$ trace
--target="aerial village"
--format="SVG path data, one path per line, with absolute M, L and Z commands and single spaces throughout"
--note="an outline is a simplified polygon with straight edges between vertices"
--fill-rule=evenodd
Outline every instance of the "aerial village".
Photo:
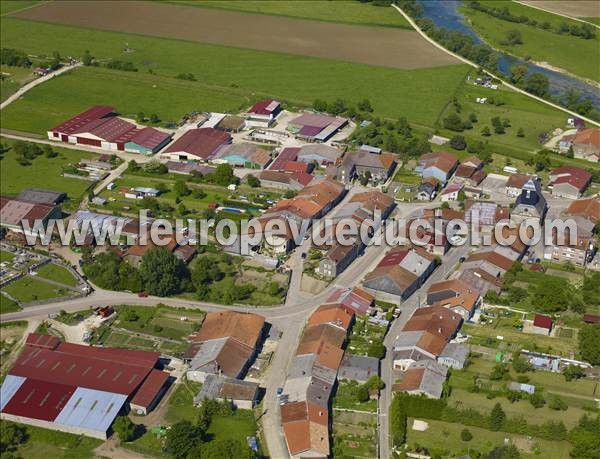
M 150 127 L 120 116 L 114 106 L 95 106 L 46 131 L 50 147 L 70 146 L 92 153 L 62 172 L 64 177 L 90 182 L 84 199 L 40 187 L 27 189 L 15 197 L 2 197 L 2 297 L 13 314 L 44 306 L 50 313 L 33 329 L 28 328 L 23 347 L 3 365 L 1 419 L 102 440 L 123 432 L 116 420 L 128 414 L 133 423 L 146 425 L 145 437 L 168 452 L 170 421 L 195 405 L 211 411 L 213 419 L 235 419 L 244 435 L 241 447 L 253 457 L 264 457 L 268 436 L 280 436 L 290 458 L 343 456 L 344 452 L 359 448 L 365 458 L 378 456 L 380 431 L 395 431 L 394 420 L 381 418 L 397 393 L 449 401 L 468 391 L 481 392 L 467 408 L 492 397 L 531 398 L 545 390 L 548 403 L 553 399 L 543 373 L 591 381 L 600 378 L 600 370 L 574 351 L 578 324 L 562 318 L 565 311 L 576 311 L 582 324 L 600 322 L 585 292 L 597 290 L 600 262 L 596 241 L 600 210 L 599 184 L 585 167 L 563 166 L 538 174 L 525 173 L 508 164 L 492 171 L 478 156 L 453 153 L 442 136 L 431 137 L 432 150 L 409 162 L 379 148 L 353 142 L 352 132 L 370 124 L 314 111 L 290 112 L 278 100 L 261 100 L 240 114 L 192 112 L 174 129 Z M 174 234 L 166 235 L 160 258 L 153 259 L 157 246 L 139 242 L 138 209 L 149 209 L 151 218 L 195 216 L 255 220 L 266 237 L 244 255 L 239 239 L 221 246 L 211 238 L 207 247 L 177 242 Z M 382 222 L 372 228 L 371 240 L 382 234 L 387 223 L 400 219 L 428 221 L 432 229 L 421 229 L 422 244 L 374 245 L 357 237 L 351 244 L 318 245 L 307 237 L 298 242 L 291 227 L 322 219 L 368 221 L 378 213 Z M 99 245 L 90 230 L 82 247 L 27 248 L 22 223 L 58 219 L 122 226 L 124 238 L 116 248 Z M 578 241 L 565 245 L 528 245 L 518 240 L 507 247 L 494 240 L 494 227 L 504 219 L 544 221 L 561 217 L 576 221 Z M 593 162 L 600 158 L 600 129 L 581 126 L 567 131 L 555 148 Z M 447 227 L 460 218 L 493 240 L 487 247 L 465 244 L 467 233 L 444 234 Z M 163 285 L 160 264 L 174 263 L 187 276 L 178 287 Z M 414 435 L 426 431 L 428 422 L 414 419 Z M 277 217 L 288 223 L 277 231 L 265 229 Z M 1 352 L 10 355 L 18 340 L 9 337 Z M 591 407 L 598 393 L 579 395 Z M 582 280 L 585 287 L 571 287 L 572 278 Z

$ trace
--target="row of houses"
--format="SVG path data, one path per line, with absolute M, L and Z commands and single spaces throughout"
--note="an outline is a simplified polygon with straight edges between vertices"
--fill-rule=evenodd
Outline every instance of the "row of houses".
M 86 346 L 64 342 L 55 336 L 31 332 L 27 337 L 24 348 L 5 378 L 0 389 L 0 418 L 6 420 L 74 434 L 106 439 L 110 433 L 112 424 L 117 415 L 127 413 L 130 409 L 138 414 L 146 414 L 154 408 L 166 390 L 171 379 L 170 374 L 158 369 L 160 353 L 134 350 Z
M 575 134 L 563 136 L 558 144 L 558 148 L 559 152 L 564 154 L 572 150 L 574 157 L 596 162 L 600 161 L 600 128 L 579 128 Z

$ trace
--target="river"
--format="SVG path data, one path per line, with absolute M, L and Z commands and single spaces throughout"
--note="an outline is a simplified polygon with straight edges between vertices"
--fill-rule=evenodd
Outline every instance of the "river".
M 558 96 L 564 93 L 569 89 L 576 89 L 581 92 L 583 97 L 590 99 L 596 109 L 600 111 L 600 90 L 586 82 L 562 73 L 547 69 L 499 51 L 498 70 L 505 76 L 510 76 L 510 67 L 517 64 L 527 66 L 528 74 L 535 73 L 541 73 L 549 79 L 549 91 L 552 96 Z M 418 0 L 423 8 L 422 18 L 430 18 L 436 26 L 465 33 L 473 38 L 476 44 L 484 42 L 470 25 L 458 8 L 461 4 L 461 0 Z

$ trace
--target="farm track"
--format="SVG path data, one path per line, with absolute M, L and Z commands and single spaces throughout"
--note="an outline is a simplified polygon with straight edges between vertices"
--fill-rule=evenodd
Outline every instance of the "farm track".
M 403 69 L 413 69 L 445 66 L 459 63 L 456 59 L 432 46 L 413 31 L 395 28 L 375 27 L 321 22 L 266 15 L 260 15 L 213 9 L 206 9 L 155 2 L 75 1 L 54 1 L 10 15 L 16 18 L 69 25 L 92 29 L 98 29 L 189 41 L 338 60 Z

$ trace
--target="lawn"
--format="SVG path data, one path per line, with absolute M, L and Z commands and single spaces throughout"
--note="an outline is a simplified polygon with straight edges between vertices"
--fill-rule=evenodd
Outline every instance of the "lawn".
M 7 66 L 2 65 L 0 68 L 3 78 L 0 82 L 0 100 L 3 101 L 18 90 L 23 85 L 34 78 L 31 68 Z
M 19 457 L 35 459 L 56 458 L 75 459 L 93 457 L 93 450 L 101 444 L 102 440 L 40 428 L 27 425 L 26 430 L 29 438 L 24 444 L 20 445 L 16 451 Z
M 516 435 L 502 432 L 493 432 L 485 429 L 474 427 L 467 427 L 474 438 L 468 442 L 463 441 L 460 435 L 465 426 L 455 423 L 431 420 L 426 420 L 430 427 L 424 432 L 412 430 L 413 418 L 408 418 L 407 443 L 412 449 L 417 444 L 427 448 L 431 454 L 437 454 L 443 457 L 457 457 L 463 454 L 467 454 L 469 450 L 486 453 L 498 446 L 503 445 L 505 437 L 514 440 L 518 438 L 525 439 Z M 541 456 L 550 459 L 562 459 L 569 456 L 570 445 L 567 441 L 560 442 L 538 441 L 534 442 L 541 452 Z M 524 458 L 538 456 L 531 453 L 520 452 Z
M 351 0 L 340 0 L 332 1 L 316 0 L 293 1 L 251 0 L 223 1 L 205 0 L 200 3 L 194 0 L 170 0 L 171 3 L 183 4 L 207 8 L 216 8 L 246 12 L 300 18 L 323 21 L 344 23 L 410 28 L 409 24 L 400 14 L 388 7 L 379 7 Z
M 37 270 L 38 276 L 73 287 L 77 286 L 79 282 L 67 268 L 51 263 L 50 263 L 43 266 Z
M 167 412 L 165 416 L 165 421 L 169 423 L 174 423 L 178 421 L 185 420 L 195 422 L 197 414 L 197 408 L 193 405 L 193 400 L 200 390 L 202 386 L 200 383 L 184 380 L 171 389 L 176 391 L 170 396 Z
M 369 458 L 376 457 L 377 453 L 377 427 L 376 416 L 373 414 L 350 412 L 346 412 L 333 410 L 333 438 L 335 457 L 339 456 L 346 458 Z
M 73 292 L 70 290 L 63 289 L 29 276 L 26 276 L 11 284 L 3 288 L 3 290 L 22 303 L 26 303 L 35 301 L 55 298 L 72 296 Z
M 333 407 L 340 409 L 348 409 L 375 413 L 377 410 L 377 400 L 369 400 L 366 402 L 359 402 L 357 399 L 357 392 L 359 385 L 357 381 L 341 380 L 338 385 L 335 396 L 333 400 Z
M 0 3 L 0 14 L 3 15 L 29 7 L 34 5 L 37 3 L 41 3 L 37 0 L 2 0 Z
M 232 416 L 223 416 L 215 415 L 212 419 L 207 433 L 215 440 L 236 440 L 246 444 L 246 436 L 256 436 L 257 429 L 257 425 L 255 420 L 253 411 L 249 410 L 243 410 L 237 409 Z
M 510 22 L 495 18 L 485 13 L 464 7 L 463 11 L 476 31 L 489 43 L 493 46 L 523 58 L 529 57 L 535 62 L 547 62 L 580 77 L 598 81 L 598 68 L 600 68 L 600 55 L 598 51 L 600 44 L 599 35 L 596 30 L 596 38 L 586 40 L 566 34 L 558 34 L 553 31 L 547 31 L 527 25 Z M 547 21 L 555 27 L 558 23 L 563 22 L 578 24 L 574 21 L 505 0 L 484 1 L 483 5 L 499 8 L 507 7 L 512 14 L 522 15 L 542 21 Z M 502 44 L 509 30 L 515 30 L 521 33 L 523 44 L 512 46 Z
M 65 178 L 61 176 L 62 171 L 65 166 L 79 162 L 82 158 L 97 158 L 97 154 L 57 147 L 52 148 L 60 154 L 54 158 L 48 158 L 43 155 L 35 158 L 30 166 L 22 166 L 17 162 L 15 152 L 11 149 L 6 153 L 0 164 L 0 192 L 4 195 L 16 195 L 26 188 L 42 186 L 46 189 L 65 192 L 76 206 L 84 192 L 93 183 L 88 181 L 70 178 Z M 1 138 L 2 144 L 12 145 L 15 141 L 5 138 Z M 3 117 L 5 109 L 2 113 Z
M 347 348 L 352 354 L 359 355 L 369 355 L 369 348 L 372 343 L 382 342 L 387 331 L 387 326 L 369 324 L 364 320 L 357 320 L 350 334 Z
M 370 66 L 339 61 L 219 46 L 42 23 L 35 23 L 36 34 L 31 34 L 31 21 L 8 18 L 3 21 L 1 36 L 3 45 L 37 54 L 49 54 L 56 49 L 63 55 L 80 56 L 86 48 L 98 59 L 116 58 L 132 62 L 140 71 L 136 73 L 90 69 L 54 80 L 33 90 L 26 99 L 10 106 L 3 115 L 3 124 L 10 128 L 43 132 L 51 125 L 95 103 L 110 103 L 123 113 L 155 112 L 164 120 L 175 119 L 192 110 L 234 111 L 261 97 L 274 96 L 295 105 L 310 105 L 317 98 L 332 101 L 339 97 L 353 103 L 368 97 L 378 116 L 396 118 L 406 115 L 412 122 L 432 126 L 449 95 L 454 92 L 468 71 L 467 65 L 453 65 L 431 69 L 403 70 Z M 194 74 L 199 82 L 165 79 L 183 72 Z M 123 43 L 136 51 L 123 55 Z M 154 97 L 148 97 L 148 91 L 154 91 Z
M 11 253 L 6 251 L 0 251 L 0 263 L 9 262 L 10 262 L 14 259 L 15 255 Z

